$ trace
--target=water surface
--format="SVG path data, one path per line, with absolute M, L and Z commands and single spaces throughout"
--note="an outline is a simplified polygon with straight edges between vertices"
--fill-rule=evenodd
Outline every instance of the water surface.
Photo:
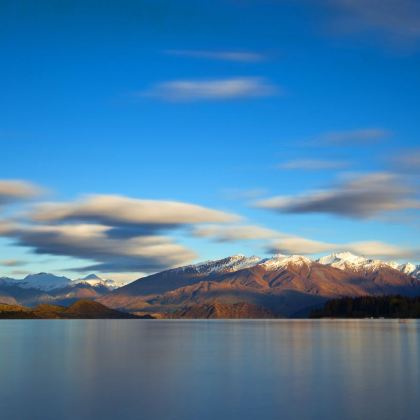
M 289 321 L 277 320 L 255 321 L 57 320 L 0 320 L 0 417 L 8 420 L 67 419 L 171 419 L 175 420 L 238 419 L 343 419 L 417 419 L 420 410 L 420 321 L 401 322 L 392 320 L 312 321 Z

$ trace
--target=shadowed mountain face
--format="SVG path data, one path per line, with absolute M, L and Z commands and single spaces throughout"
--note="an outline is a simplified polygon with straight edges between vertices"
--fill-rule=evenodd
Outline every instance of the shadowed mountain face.
M 300 256 L 279 256 L 266 260 L 251 259 L 241 256 L 234 256 L 222 260 L 170 270 L 140 279 L 99 299 L 99 301 L 111 307 L 144 312 L 171 313 L 175 316 L 205 315 L 216 311 L 208 306 L 215 303 L 225 305 L 244 303 L 260 308 L 277 316 L 305 316 L 314 308 L 333 297 L 398 294 L 409 296 L 420 295 L 420 283 L 416 278 L 402 272 L 386 263 L 368 260 L 354 264 L 339 266 L 334 263 L 322 263 Z M 242 317 L 251 317 L 241 311 Z

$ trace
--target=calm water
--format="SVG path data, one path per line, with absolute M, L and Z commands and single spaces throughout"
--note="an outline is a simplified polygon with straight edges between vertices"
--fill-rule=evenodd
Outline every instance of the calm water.
M 417 320 L 401 324 L 397 321 L 204 321 L 84 320 L 18 321 L 0 321 L 0 418 L 9 420 L 58 419 L 195 419 L 370 419 L 419 419 L 420 401 L 420 324 Z

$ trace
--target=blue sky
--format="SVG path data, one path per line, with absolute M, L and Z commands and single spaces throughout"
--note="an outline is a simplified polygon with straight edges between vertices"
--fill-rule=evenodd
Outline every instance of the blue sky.
M 419 244 L 418 202 L 420 55 L 420 12 L 418 3 L 410 0 L 240 1 L 84 1 L 1 2 L 0 11 L 0 47 L 2 51 L 0 113 L 0 141 L 3 156 L 0 175 L 0 253 L 1 275 L 21 276 L 32 271 L 61 271 L 73 277 L 92 269 L 106 274 L 131 277 L 181 263 L 238 253 L 267 255 L 271 252 L 302 253 L 315 256 L 342 249 L 377 257 L 418 260 Z M 155 219 L 103 219 L 116 208 L 107 202 L 98 210 L 97 199 L 116 195 L 139 201 L 117 204 L 141 216 L 145 199 L 158 209 L 175 201 L 223 212 L 243 219 L 214 221 L 214 217 L 183 218 L 170 214 L 171 224 Z M 101 242 L 110 246 L 105 253 L 83 249 L 83 237 L 72 237 L 72 247 L 59 246 L 74 225 L 105 226 Z M 70 216 L 33 218 L 45 211 L 45 202 L 65 203 L 74 210 Z M 110 231 L 122 226 L 131 245 L 128 256 L 115 250 L 126 245 L 114 242 Z M 146 237 L 164 241 L 172 256 L 170 260 L 141 243 Z M 16 193 L 12 179 L 45 189 L 42 193 Z M 140 228 L 151 225 L 159 227 L 145 234 Z

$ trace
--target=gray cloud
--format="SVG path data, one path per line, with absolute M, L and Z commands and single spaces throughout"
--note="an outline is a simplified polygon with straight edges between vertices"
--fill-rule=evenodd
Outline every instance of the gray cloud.
M 246 98 L 270 96 L 279 92 L 279 89 L 264 78 L 256 77 L 244 77 L 240 78 L 201 80 L 177 80 L 159 83 L 146 92 L 140 93 L 143 96 L 147 96 L 171 102 L 190 102 L 208 100 L 224 100 Z
M 298 159 L 282 163 L 282 164 L 278 165 L 278 169 L 295 170 L 313 170 L 336 169 L 341 169 L 346 167 L 349 163 L 342 161 L 331 160 L 311 159 Z
M 328 190 L 314 191 L 300 196 L 292 197 L 279 196 L 258 201 L 255 206 L 278 212 L 287 213 L 326 213 L 355 218 L 368 218 L 380 213 L 415 208 L 420 208 L 420 203 L 415 194 L 408 186 L 404 185 L 401 179 L 392 173 L 372 173 L 348 180 L 337 185 Z
M 34 184 L 25 181 L 15 180 L 0 180 L 0 206 L 2 205 L 9 204 L 20 201 L 30 199 L 39 195 L 42 193 L 42 189 Z
M 168 55 L 187 57 L 202 59 L 239 62 L 250 63 L 262 61 L 267 57 L 264 55 L 259 53 L 247 51 L 218 51 L 196 50 L 165 50 L 164 53 Z
M 0 233 L 15 240 L 15 244 L 20 246 L 29 247 L 37 254 L 44 254 L 60 256 L 67 256 L 92 261 L 90 265 L 78 268 L 81 272 L 88 270 L 130 272 L 134 271 L 153 272 L 190 262 L 195 258 L 196 254 L 184 246 L 174 243 L 172 239 L 164 236 L 142 236 L 125 239 L 115 238 L 109 235 L 110 227 L 101 225 L 87 224 L 72 224 L 68 225 L 45 226 L 9 225 L 7 230 L 3 224 L 3 229 Z
M 4 221 L 0 223 L 0 235 L 14 239 L 16 245 L 29 247 L 37 254 L 43 254 L 65 256 L 91 261 L 90 265 L 81 267 L 80 271 L 87 270 L 129 272 L 154 272 L 191 262 L 197 256 L 190 249 L 178 244 L 170 237 L 162 235 L 167 231 L 203 223 L 225 223 L 240 220 L 239 216 L 221 211 L 187 203 L 161 200 L 141 200 L 122 196 L 92 195 L 73 202 L 37 204 L 30 214 L 32 223 L 25 225 Z

